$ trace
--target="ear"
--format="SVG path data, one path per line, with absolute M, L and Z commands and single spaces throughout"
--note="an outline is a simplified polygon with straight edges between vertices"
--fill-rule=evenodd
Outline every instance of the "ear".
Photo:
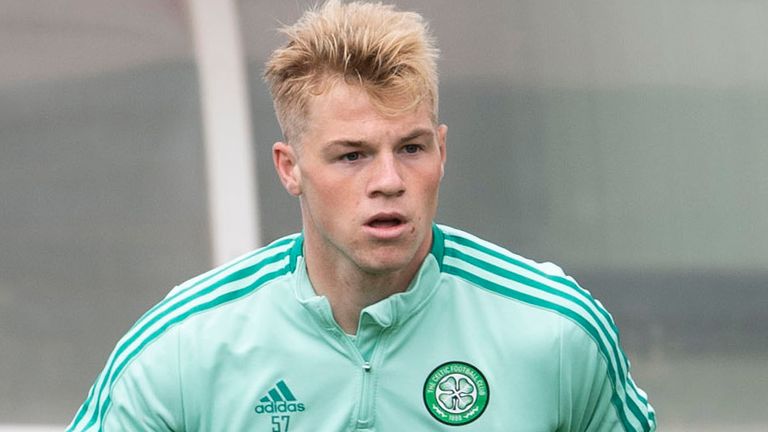
M 441 159 L 441 178 L 443 177 L 444 173 L 446 158 L 446 151 L 447 129 L 447 125 L 441 123 L 437 130 L 437 137 L 438 143 Z
M 272 150 L 273 162 L 278 175 L 285 189 L 292 195 L 297 196 L 301 195 L 301 174 L 299 169 L 296 151 L 294 147 L 289 144 L 282 142 L 276 142 L 273 146 Z

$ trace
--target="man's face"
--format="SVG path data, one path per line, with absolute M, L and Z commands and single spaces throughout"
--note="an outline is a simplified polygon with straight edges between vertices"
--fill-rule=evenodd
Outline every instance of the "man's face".
M 318 259 L 337 268 L 350 264 L 367 273 L 379 274 L 409 268 L 419 264 L 429 251 L 431 244 L 431 224 L 436 212 L 439 186 L 444 171 L 446 125 L 436 126 L 432 123 L 430 107 L 424 103 L 416 109 L 393 117 L 379 114 L 363 90 L 344 84 L 337 84 L 329 91 L 311 100 L 308 111 L 308 123 L 299 145 L 294 147 L 279 143 L 274 148 L 275 163 L 285 186 L 292 194 L 300 196 L 308 259 Z

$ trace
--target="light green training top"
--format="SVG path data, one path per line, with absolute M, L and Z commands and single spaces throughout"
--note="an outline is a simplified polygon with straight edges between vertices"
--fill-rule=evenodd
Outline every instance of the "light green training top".
M 600 303 L 553 264 L 538 264 L 454 228 L 435 224 L 432 249 L 406 292 L 397 294 L 363 309 L 357 335 L 346 335 L 335 322 L 327 299 L 313 292 L 302 256 L 302 235 L 291 235 L 180 285 L 141 318 L 119 342 L 68 429 L 118 431 L 256 431 L 275 432 L 330 431 L 655 431 L 655 414 L 644 393 L 633 383 L 613 320 Z

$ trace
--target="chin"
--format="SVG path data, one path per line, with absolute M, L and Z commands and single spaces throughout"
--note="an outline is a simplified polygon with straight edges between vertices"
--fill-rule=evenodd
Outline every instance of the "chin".
M 362 258 L 357 261 L 358 266 L 365 272 L 373 274 L 379 274 L 395 272 L 404 269 L 412 262 L 415 257 L 411 254 L 405 254 L 401 253 L 397 254 L 387 253 L 389 254 L 373 254 Z

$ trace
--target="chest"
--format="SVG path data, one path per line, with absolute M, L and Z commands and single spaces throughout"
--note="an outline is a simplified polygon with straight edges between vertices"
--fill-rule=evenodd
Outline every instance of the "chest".
M 201 350 L 200 358 L 182 368 L 184 411 L 198 414 L 185 420 L 192 430 L 242 430 L 290 432 L 309 431 L 391 431 L 414 430 L 487 431 L 551 431 L 556 429 L 558 418 L 558 340 L 550 328 L 517 328 L 506 323 L 489 322 L 487 317 L 449 308 L 437 308 L 421 314 L 402 325 L 369 328 L 355 338 L 334 331 L 285 328 L 281 331 L 252 332 L 249 338 L 218 344 L 215 349 Z

